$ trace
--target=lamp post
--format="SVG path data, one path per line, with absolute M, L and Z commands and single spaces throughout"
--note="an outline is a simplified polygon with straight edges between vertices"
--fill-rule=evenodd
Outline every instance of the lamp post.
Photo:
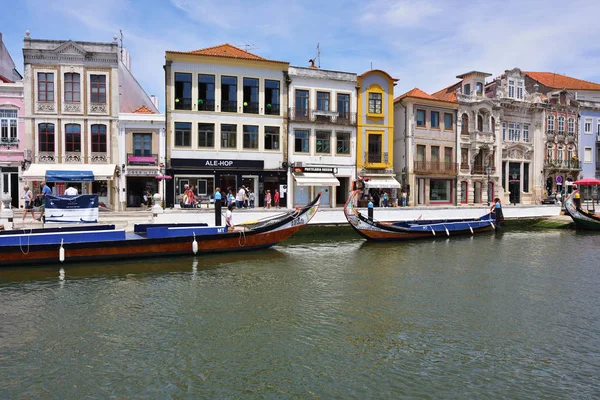
M 489 164 L 488 164 L 485 169 L 487 174 L 487 205 L 490 206 L 490 199 L 491 195 L 490 186 L 490 177 L 492 169 L 491 165 Z

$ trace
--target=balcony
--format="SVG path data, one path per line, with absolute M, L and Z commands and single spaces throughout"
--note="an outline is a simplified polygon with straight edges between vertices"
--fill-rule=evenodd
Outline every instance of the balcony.
M 493 144 L 495 141 L 495 134 L 489 131 L 475 131 L 470 133 L 470 139 L 472 143 L 480 143 Z
M 258 114 L 259 112 L 259 103 L 257 102 L 249 102 L 245 101 L 243 104 L 243 112 L 246 113 Z
M 418 174 L 424 174 L 447 175 L 457 175 L 457 168 L 458 164 L 450 162 L 442 162 L 420 161 L 414 161 L 414 172 Z
M 265 115 L 280 115 L 280 105 L 278 104 L 267 104 L 265 107 L 264 111 Z
M 544 169 L 565 170 L 581 170 L 581 162 L 578 160 L 544 160 Z
M 565 136 L 564 132 L 559 132 L 556 137 L 557 141 L 560 142 L 564 142 L 565 140 Z
M 81 152 L 71 152 L 67 151 L 63 157 L 64 161 L 64 163 L 81 163 L 82 161 Z
M 5 148 L 9 149 L 12 147 L 18 147 L 19 143 L 19 139 L 16 137 L 1 137 L 0 140 L 0 147 L 7 147 Z
M 354 112 L 343 112 L 319 110 L 311 110 L 300 108 L 289 108 L 289 117 L 291 121 L 302 122 L 307 122 L 338 125 L 356 125 L 357 121 L 357 114 Z
M 176 98 L 175 101 L 175 107 L 173 107 L 177 110 L 191 110 L 192 108 L 192 99 L 190 98 Z
M 107 152 L 92 152 L 89 158 L 89 163 L 96 164 L 105 164 L 109 162 Z
M 472 165 L 471 170 L 471 174 L 474 175 L 487 175 L 487 166 L 479 165 Z M 491 168 L 490 175 L 494 175 L 496 173 L 496 169 L 494 165 Z
M 131 153 L 127 153 L 127 161 L 128 165 L 133 166 L 157 166 L 158 155 L 156 154 L 142 155 L 138 155 Z
M 221 111 L 224 112 L 237 112 L 237 101 L 223 100 L 221 102 Z
M 575 136 L 571 134 L 566 136 L 565 141 L 567 143 L 575 143 Z
M 555 132 L 553 131 L 547 131 L 546 135 L 547 137 L 547 141 L 554 141 L 555 137 Z
M 466 171 L 467 173 L 470 169 L 470 167 L 468 163 L 461 163 L 460 166 L 460 170 L 462 171 Z
M 37 162 L 39 163 L 50 164 L 56 163 L 57 159 L 56 153 L 54 152 L 46 152 L 40 151 L 38 154 L 37 158 Z
M 199 99 L 198 101 L 197 110 L 200 111 L 215 111 L 215 100 L 213 99 Z

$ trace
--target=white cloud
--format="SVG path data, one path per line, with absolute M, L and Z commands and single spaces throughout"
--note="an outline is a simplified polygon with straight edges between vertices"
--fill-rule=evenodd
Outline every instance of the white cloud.
M 442 2 L 438 2 L 426 0 L 413 1 L 409 0 L 377 0 L 366 4 L 362 8 L 362 15 L 358 18 L 362 25 L 375 28 L 383 24 L 393 28 L 404 28 L 417 26 L 422 23 L 427 23 L 443 12 Z

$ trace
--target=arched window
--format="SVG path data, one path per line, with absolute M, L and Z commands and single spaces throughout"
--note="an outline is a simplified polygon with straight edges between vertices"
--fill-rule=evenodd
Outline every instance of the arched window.
M 553 147 L 552 145 L 548 145 L 547 149 L 547 153 L 546 158 L 548 160 L 552 160 L 553 158 Z
M 469 119 L 467 114 L 465 112 L 462 116 L 461 123 L 461 133 L 464 134 L 468 134 L 469 130 Z
M 564 149 L 561 145 L 560 147 L 559 145 L 557 153 L 557 157 L 558 161 L 563 161 L 564 157 Z
M 560 116 L 558 119 L 558 133 L 560 134 L 564 134 L 565 130 L 565 118 L 564 116 Z
M 78 124 L 65 124 L 65 152 L 81 152 L 81 126 Z
M 480 132 L 484 131 L 483 130 L 483 116 L 479 114 L 478 113 L 477 120 L 477 130 Z
M 100 124 L 91 125 L 91 142 L 92 152 L 96 152 L 105 153 L 107 145 L 107 129 L 106 125 Z
M 549 115 L 547 118 L 547 131 L 550 133 L 554 133 L 555 128 L 554 125 L 554 117 L 553 115 Z
M 42 123 L 38 125 L 38 134 L 39 152 L 55 152 L 55 129 L 54 124 L 48 123 Z

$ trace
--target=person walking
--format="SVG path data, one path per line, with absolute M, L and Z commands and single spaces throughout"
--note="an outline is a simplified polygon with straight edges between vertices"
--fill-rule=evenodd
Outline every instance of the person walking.
M 235 228 L 232 221 L 232 214 L 234 207 L 233 203 L 229 205 L 227 210 L 226 213 L 226 219 L 225 217 L 226 224 L 228 231 L 233 231 Z
M 401 194 L 402 207 L 406 207 L 407 205 L 407 193 L 403 188 Z
M 232 190 L 230 189 L 227 196 L 227 205 L 228 207 L 233 204 L 234 198 Z
M 24 185 L 24 193 L 25 207 L 22 220 L 24 223 L 27 213 L 31 212 L 32 217 L 32 221 L 36 220 L 34 212 L 33 203 L 33 195 L 28 185 Z
M 266 190 L 265 197 L 265 207 L 266 209 L 270 209 L 271 207 L 271 195 L 270 190 Z
M 502 223 L 504 220 L 501 203 L 500 199 L 496 197 L 490 209 L 490 213 L 494 216 L 496 227 L 500 228 Z
M 42 191 L 41 192 L 38 196 L 42 197 L 41 198 L 42 203 L 40 208 L 41 212 L 40 216 L 36 219 L 39 221 L 46 221 L 44 220 L 45 210 L 45 196 L 47 195 L 51 195 L 52 193 L 51 189 L 47 186 L 46 182 L 41 182 Z
M 255 195 L 253 191 L 251 189 L 249 192 L 249 204 L 251 209 L 253 209 L 255 206 Z
M 383 194 L 383 207 L 386 208 L 388 207 L 388 197 L 387 192 L 384 191 Z
M 216 187 L 214 195 L 214 197 L 215 205 L 218 201 L 220 203 L 222 199 L 222 194 L 221 196 L 220 188 L 218 187 Z
M 245 194 L 245 191 L 243 187 L 240 187 L 237 193 L 236 200 L 236 207 L 238 208 L 242 208 Z
M 278 209 L 280 208 L 280 204 L 279 206 L 280 200 L 280 194 L 278 190 L 279 189 L 275 189 L 275 193 L 273 198 L 274 206 L 275 207 Z

